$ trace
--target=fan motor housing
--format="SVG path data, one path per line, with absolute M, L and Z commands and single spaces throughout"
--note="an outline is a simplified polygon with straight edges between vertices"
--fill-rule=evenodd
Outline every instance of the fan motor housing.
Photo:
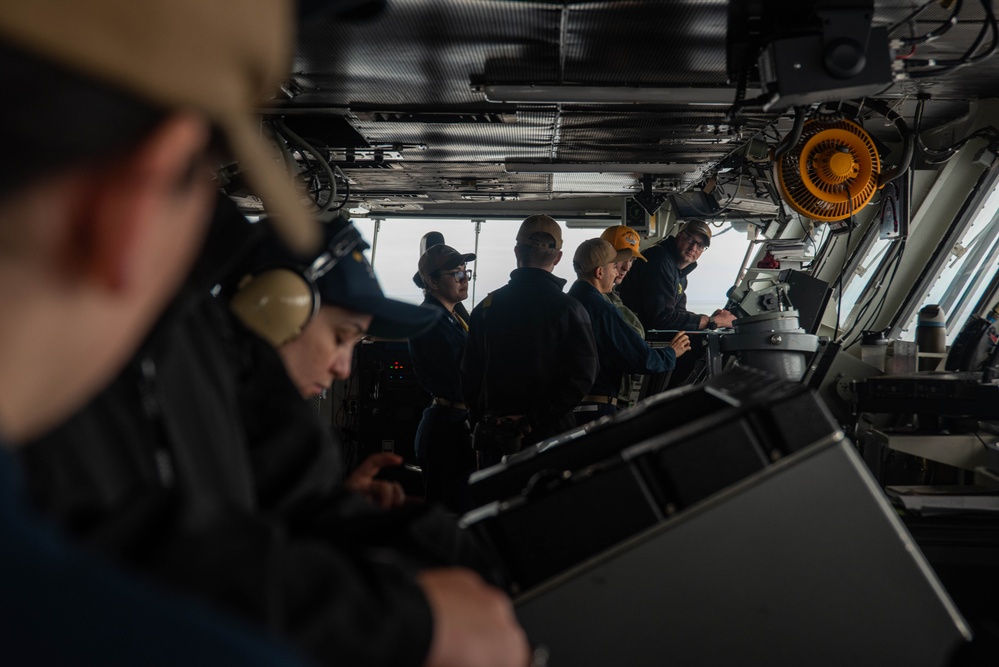
M 764 48 L 758 62 L 762 87 L 770 99 L 769 108 L 783 108 L 844 99 L 852 99 L 877 94 L 894 82 L 891 69 L 892 57 L 886 27 L 871 28 L 866 44 L 856 46 L 864 51 L 855 53 L 855 63 L 853 69 L 848 65 L 831 72 L 827 61 L 837 62 L 835 44 L 826 44 L 821 34 L 776 38 Z

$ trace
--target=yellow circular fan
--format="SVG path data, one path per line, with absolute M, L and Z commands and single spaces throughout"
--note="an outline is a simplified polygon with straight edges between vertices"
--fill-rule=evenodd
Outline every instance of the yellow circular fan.
M 876 190 L 880 168 L 880 159 L 872 139 L 860 125 L 848 120 L 829 121 L 814 119 L 805 123 L 801 138 L 780 160 L 778 178 L 785 200 L 796 212 L 813 219 L 828 222 L 844 220 L 870 202 Z

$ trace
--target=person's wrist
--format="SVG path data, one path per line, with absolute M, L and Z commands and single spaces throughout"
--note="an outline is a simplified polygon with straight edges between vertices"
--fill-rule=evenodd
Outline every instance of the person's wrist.
M 713 317 L 709 316 L 705 329 L 709 330 L 717 330 L 718 326 Z

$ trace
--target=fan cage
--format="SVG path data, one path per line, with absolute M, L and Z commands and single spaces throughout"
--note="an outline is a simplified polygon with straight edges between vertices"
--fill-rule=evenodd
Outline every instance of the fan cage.
M 870 202 L 877 189 L 877 181 L 880 170 L 880 158 L 871 138 L 861 126 L 849 120 L 830 121 L 814 119 L 806 122 L 801 137 L 795 147 L 781 158 L 778 173 L 778 179 L 785 199 L 791 208 L 800 214 L 815 220 L 831 222 L 845 219 Z

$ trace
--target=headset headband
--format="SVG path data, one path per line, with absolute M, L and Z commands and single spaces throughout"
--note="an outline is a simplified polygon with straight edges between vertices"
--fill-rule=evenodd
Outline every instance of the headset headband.
M 318 257 L 305 269 L 304 274 L 307 280 L 313 283 L 334 268 L 339 261 L 348 255 L 356 248 L 364 242 L 360 232 L 352 225 L 347 225 L 333 236 L 326 251 Z

